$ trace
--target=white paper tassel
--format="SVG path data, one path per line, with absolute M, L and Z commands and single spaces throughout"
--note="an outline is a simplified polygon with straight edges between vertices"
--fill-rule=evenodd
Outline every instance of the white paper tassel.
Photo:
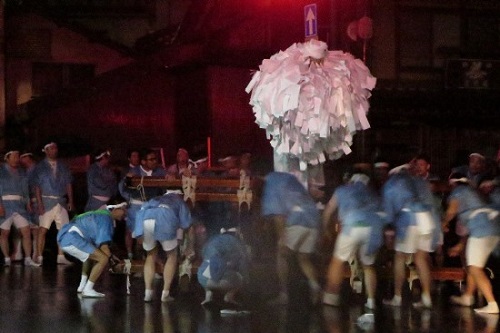
M 326 43 L 314 40 L 304 43 L 297 43 L 263 61 L 259 68 L 246 88 L 246 92 L 251 93 L 250 103 L 253 108 L 257 124 L 264 129 L 276 153 L 280 155 L 291 155 L 298 158 L 302 165 L 322 163 L 325 159 L 324 152 L 332 160 L 350 153 L 354 134 L 359 130 L 368 129 L 370 126 L 366 117 L 369 107 L 368 98 L 377 81 L 362 61 L 354 58 L 351 54 L 340 51 L 328 51 Z

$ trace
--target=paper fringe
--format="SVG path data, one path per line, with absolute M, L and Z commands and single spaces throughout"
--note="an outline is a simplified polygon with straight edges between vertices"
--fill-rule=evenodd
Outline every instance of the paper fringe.
M 297 43 L 263 61 L 246 88 L 246 92 L 251 94 L 250 102 L 258 125 L 265 130 L 272 146 L 277 154 L 296 156 L 301 162 L 315 165 L 324 162 L 326 158 L 335 159 L 350 153 L 354 135 L 358 131 L 370 128 L 366 115 L 369 109 L 368 99 L 371 95 L 370 91 L 375 87 L 376 80 L 362 61 L 343 51 L 328 51 L 326 43 L 320 41 L 312 40 L 305 43 Z M 318 58 L 318 54 L 323 54 L 324 58 Z

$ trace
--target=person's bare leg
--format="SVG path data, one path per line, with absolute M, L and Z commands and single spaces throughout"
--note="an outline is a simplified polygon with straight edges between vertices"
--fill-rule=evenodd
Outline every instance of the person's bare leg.
M 19 231 L 22 237 L 22 242 L 24 254 L 24 265 L 27 266 L 40 266 L 40 264 L 38 264 L 32 260 L 31 256 L 32 248 L 32 244 L 30 227 L 29 225 L 20 229 L 19 230 Z
M 49 230 L 44 227 L 39 227 L 38 244 L 38 252 L 39 256 L 37 259 L 39 264 L 40 263 L 41 265 L 40 258 L 44 257 L 43 256 L 43 253 L 45 246 L 46 235 L 48 231 Z
M 336 257 L 332 257 L 328 268 L 327 275 L 327 282 L 325 292 L 338 294 L 340 292 L 341 284 L 344 279 L 344 261 Z
M 170 301 L 174 299 L 170 296 L 170 289 L 175 273 L 177 269 L 178 257 L 177 252 L 177 248 L 174 249 L 167 252 L 167 259 L 163 271 L 164 279 L 164 283 L 161 300 L 163 302 Z
M 277 262 L 277 271 L 279 283 L 279 287 L 280 293 L 277 299 L 278 303 L 287 303 L 287 290 L 288 268 L 288 264 L 287 257 L 289 253 L 287 248 L 281 246 L 278 250 L 276 264 Z
M 125 234 L 125 244 L 127 252 L 128 259 L 132 259 L 133 255 L 133 240 L 132 233 L 127 227 Z
M 156 247 L 151 250 L 147 252 L 146 259 L 144 263 L 144 272 L 145 292 L 145 296 L 144 300 L 147 302 L 152 301 L 153 284 L 155 272 L 155 264 L 156 256 L 158 249 Z
M 310 259 L 310 254 L 306 253 L 298 253 L 297 256 L 299 265 L 303 273 L 308 280 L 309 285 L 311 293 L 311 299 L 313 303 L 317 303 L 321 289 L 321 288 L 318 282 L 317 276 L 316 269 Z
M 1 250 L 3 254 L 5 262 L 5 265 L 10 265 L 9 246 L 9 238 L 10 230 L 5 229 L 1 229 L 0 240 L 0 244 Z
M 389 305 L 396 306 L 400 306 L 402 301 L 402 290 L 404 282 L 406 278 L 406 264 L 405 266 L 406 258 L 407 254 L 397 251 L 396 251 L 394 259 L 394 295 L 393 299 L 388 301 L 384 301 L 384 304 Z
M 87 259 L 86 261 L 82 263 L 82 271 L 80 283 L 78 289 L 77 287 L 77 292 L 80 293 L 82 292 L 88 280 L 90 272 L 92 267 L 91 260 Z
M 158 251 L 157 247 L 156 247 L 151 250 L 147 252 L 146 259 L 144 265 L 144 280 L 146 289 L 152 289 L 155 271 L 155 266 L 156 256 Z
M 21 233 L 22 239 L 22 244 L 24 252 L 26 257 L 31 257 L 32 246 L 30 228 L 29 226 L 25 226 L 27 227 L 20 228 L 19 231 Z
M 330 262 L 327 272 L 327 280 L 325 290 L 323 297 L 323 303 L 328 305 L 339 306 L 339 295 L 341 287 L 344 277 L 344 262 L 340 259 L 334 256 L 333 256 Z
M 431 293 L 431 284 L 432 282 L 430 268 L 430 256 L 428 252 L 424 251 L 418 250 L 414 257 L 415 264 L 417 268 L 420 280 L 422 290 L 421 295 L 421 303 L 416 303 L 428 308 L 432 306 Z
M 84 287 L 82 294 L 83 297 L 104 297 L 104 294 L 98 292 L 94 290 L 94 285 L 106 267 L 109 259 L 109 256 L 100 249 L 96 249 L 89 257 L 87 261 L 92 260 L 93 264 L 89 275 L 88 280 Z
M 367 308 L 372 309 L 375 307 L 375 298 L 377 283 L 377 279 L 376 274 L 375 267 L 371 265 L 365 265 L 364 268 L 364 275 L 365 289 L 367 296 L 367 301 L 365 305 Z
M 39 228 L 37 227 L 35 228 L 31 228 L 32 241 L 32 245 L 33 253 L 32 258 L 35 262 L 37 260 L 40 254 L 38 250 L 38 242 Z
M 91 265 L 91 268 L 89 276 L 89 281 L 93 282 L 95 283 L 102 273 L 106 267 L 108 263 L 109 257 L 100 250 L 96 250 L 93 254 L 90 255 L 89 259 L 93 260 L 95 264 Z
M 471 274 L 467 274 L 466 279 L 466 289 L 462 295 L 458 296 L 451 296 L 450 299 L 451 303 L 463 306 L 472 306 L 474 303 L 475 299 L 475 295 L 477 288 L 476 282 L 475 281 Z
M 491 283 L 488 278 L 484 272 L 483 268 L 475 266 L 468 266 L 468 271 L 472 276 L 476 283 L 477 287 L 481 292 L 484 296 L 488 303 L 485 307 L 478 309 L 474 309 L 478 312 L 495 314 L 499 314 L 499 308 L 497 303 L 495 300 L 493 292 Z

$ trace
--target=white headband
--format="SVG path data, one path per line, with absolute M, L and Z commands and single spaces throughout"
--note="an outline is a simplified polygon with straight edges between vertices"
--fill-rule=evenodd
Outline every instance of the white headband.
M 482 154 L 476 153 L 471 153 L 469 156 L 469 158 L 473 157 L 477 157 L 481 159 L 485 159 L 485 158 Z
M 229 161 L 236 158 L 234 157 L 236 156 L 231 155 L 223 158 L 218 159 L 218 162 L 222 163 L 225 162 Z
M 467 184 L 469 183 L 469 179 L 465 177 L 460 177 L 462 178 L 450 178 L 449 180 L 449 184 L 460 183 L 467 183 Z
M 392 169 L 389 171 L 389 175 L 397 174 L 398 173 L 404 170 L 406 170 L 410 168 L 410 165 L 408 164 L 405 164 L 401 165 Z
M 200 164 L 207 162 L 208 158 L 206 157 L 204 158 L 202 158 L 195 161 L 193 161 L 190 159 L 189 158 L 189 163 L 193 165 L 195 168 L 199 167 Z
M 16 152 L 20 152 L 17 150 L 11 150 L 7 152 L 6 152 L 4 156 L 4 160 L 7 160 L 8 156 L 13 153 Z
M 20 158 L 22 158 L 28 156 L 33 156 L 33 154 L 29 152 L 25 153 L 24 152 L 21 156 L 20 154 Z
M 375 168 L 379 168 L 383 167 L 387 168 L 389 167 L 389 163 L 385 162 L 376 162 L 374 165 Z
M 103 152 L 99 155 L 95 157 L 95 160 L 98 160 L 105 156 L 111 156 L 111 153 L 109 151 L 105 151 Z
M 51 143 L 47 143 L 42 150 L 42 152 L 45 152 L 47 148 L 48 148 L 53 145 L 57 145 L 56 144 L 55 142 L 49 142 Z

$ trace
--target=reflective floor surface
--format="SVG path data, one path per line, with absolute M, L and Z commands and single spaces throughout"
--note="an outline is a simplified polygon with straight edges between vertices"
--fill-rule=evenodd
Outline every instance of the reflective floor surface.
M 448 305 L 449 294 L 457 292 L 455 284 L 444 284 L 437 288 L 434 297 L 435 307 L 431 310 L 414 310 L 408 302 L 400 308 L 390 308 L 379 305 L 374 314 L 364 312 L 362 295 L 352 293 L 348 287 L 343 297 L 345 305 L 338 308 L 311 305 L 305 282 L 301 276 L 291 276 L 289 306 L 267 305 L 267 301 L 276 294 L 276 281 L 270 277 L 273 267 L 264 265 L 255 265 L 252 274 L 252 283 L 241 299 L 250 314 L 228 315 L 220 314 L 220 306 L 202 307 L 203 292 L 196 282 L 192 280 L 189 290 L 183 293 L 174 288 L 175 301 L 163 304 L 159 300 L 162 279 L 157 280 L 155 290 L 157 298 L 154 302 L 145 304 L 143 300 L 143 282 L 140 276 L 131 276 L 130 294 L 127 294 L 126 275 L 105 273 L 96 285 L 96 290 L 106 293 L 103 299 L 81 299 L 76 293 L 81 267 L 78 263 L 68 266 L 25 267 L 18 263 L 8 267 L 0 266 L 0 333 L 19 332 L 169 332 L 193 333 L 238 332 L 244 333 L 253 332 L 327 332 L 331 333 L 344 332 L 498 332 L 498 315 L 479 316 L 471 309 Z M 379 289 L 389 288 L 382 284 Z M 405 299 L 413 297 L 409 293 Z

